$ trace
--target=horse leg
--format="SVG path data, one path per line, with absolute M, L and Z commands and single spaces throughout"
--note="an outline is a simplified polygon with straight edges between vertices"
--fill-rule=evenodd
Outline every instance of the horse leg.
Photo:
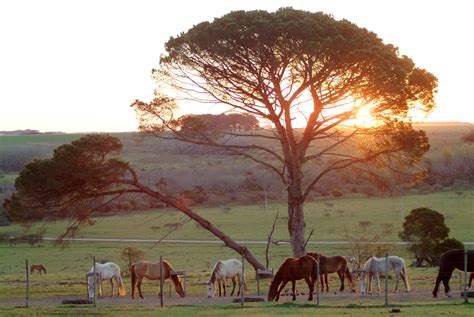
M 305 277 L 305 280 L 309 288 L 309 296 L 308 301 L 311 301 L 313 299 L 314 285 L 315 282 L 308 277 Z
M 324 292 L 324 274 L 322 273 L 320 273 L 320 284 L 321 292 Z
M 395 294 L 398 290 L 399 278 L 399 274 L 402 272 L 397 270 L 398 269 L 394 269 L 395 277 L 395 287 L 394 292 Z
M 113 297 L 114 293 L 114 289 L 113 276 L 110 280 L 111 288 L 111 296 L 109 297 Z
M 137 279 L 137 286 L 139 293 L 139 297 L 143 299 L 144 298 L 142 294 L 141 287 L 142 282 L 143 278 L 144 277 L 141 277 Z
M 438 292 L 440 283 L 442 279 L 442 276 L 445 275 L 441 272 L 439 272 L 435 283 L 435 287 L 432 293 L 433 295 L 433 297 L 437 297 Z
M 233 296 L 235 290 L 236 284 L 235 276 L 231 278 L 232 286 L 232 290 L 230 296 Z M 239 289 L 237 295 L 238 297 L 240 294 L 240 283 L 239 284 Z M 240 281 L 240 279 L 238 280 Z
M 474 278 L 474 272 L 471 272 L 470 275 L 470 277 L 468 285 L 468 289 L 471 289 L 472 281 Z
M 340 288 L 340 292 L 344 291 L 344 278 L 345 278 L 344 274 L 345 270 L 339 270 L 337 273 L 340 279 L 341 284 Z
M 226 296 L 226 279 L 224 279 L 226 278 L 222 279 L 223 290 L 223 294 L 225 298 Z
M 376 273 L 377 284 L 378 290 L 379 295 L 381 292 L 380 281 L 380 277 L 379 273 Z
M 367 288 L 366 291 L 367 294 L 372 294 L 372 285 L 373 273 L 370 273 L 369 271 L 368 276 L 368 285 L 365 287 Z
M 329 292 L 328 277 L 328 273 L 326 272 L 325 274 L 324 272 L 324 276 L 326 288 L 326 292 Z
M 240 275 L 236 275 L 238 276 L 233 277 L 237 279 L 236 283 L 233 284 L 235 288 L 235 284 L 238 284 L 238 289 L 237 296 L 239 296 L 241 291 L 242 292 L 243 292 L 243 288 L 241 287 L 243 287 L 241 283 L 241 279 Z
M 403 272 L 403 268 L 401 271 L 400 269 L 400 275 L 402 279 L 402 283 L 403 282 L 406 289 L 408 291 L 407 281 L 406 276 Z
M 278 301 L 280 296 L 280 294 L 283 289 L 289 281 L 287 280 L 283 280 L 281 284 L 279 286 L 277 290 L 277 294 L 275 298 L 275 301 Z
M 442 280 L 445 288 L 445 293 L 447 297 L 451 297 L 450 290 L 449 281 L 451 277 L 452 272 L 448 272 Z
M 292 287 L 293 299 L 291 300 L 295 301 L 296 299 L 296 289 L 295 291 L 296 284 L 296 280 L 292 280 Z

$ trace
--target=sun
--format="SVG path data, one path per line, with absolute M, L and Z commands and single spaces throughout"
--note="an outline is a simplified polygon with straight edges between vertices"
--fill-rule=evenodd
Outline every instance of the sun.
M 369 105 L 368 105 L 361 107 L 357 112 L 354 120 L 353 118 L 353 123 L 355 126 L 364 127 L 373 127 L 379 125 L 379 123 L 376 119 L 372 114 L 372 112 L 373 106 Z

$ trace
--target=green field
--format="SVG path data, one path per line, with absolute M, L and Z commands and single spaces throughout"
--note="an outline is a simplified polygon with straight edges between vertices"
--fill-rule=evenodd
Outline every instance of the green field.
M 221 245 L 205 244 L 175 244 L 161 243 L 156 246 L 152 243 L 72 242 L 65 246 L 58 246 L 51 242 L 46 242 L 41 245 L 31 247 L 25 244 L 12 245 L 8 243 L 0 243 L 0 253 L 4 259 L 0 268 L 0 298 L 22 296 L 23 290 L 10 289 L 8 284 L 24 280 L 24 261 L 27 257 L 31 263 L 43 263 L 49 270 L 47 277 L 32 276 L 39 283 L 47 279 L 51 284 L 44 288 L 32 289 L 32 296 L 47 296 L 64 294 L 77 295 L 84 291 L 84 286 L 79 284 L 90 267 L 93 255 L 100 259 L 114 261 L 124 268 L 125 262 L 120 257 L 120 250 L 127 246 L 134 246 L 144 251 L 147 259 L 156 260 L 162 255 L 171 262 L 176 270 L 188 270 L 191 283 L 199 283 L 207 280 L 211 269 L 215 261 L 236 256 L 235 252 Z M 361 231 L 358 225 L 359 221 L 369 221 L 373 224 L 367 228 L 367 232 L 377 232 L 383 241 L 398 241 L 397 233 L 401 228 L 400 202 L 406 215 L 411 209 L 423 206 L 432 208 L 445 214 L 447 224 L 451 229 L 451 236 L 463 241 L 472 241 L 472 228 L 474 224 L 473 203 L 474 191 L 467 191 L 461 194 L 454 192 L 446 192 L 424 195 L 411 195 L 395 198 L 365 198 L 328 200 L 306 204 L 306 215 L 307 231 L 314 228 L 315 232 L 310 241 L 347 241 L 343 228 Z M 286 224 L 284 205 L 272 204 L 266 212 L 263 206 L 234 206 L 230 209 L 198 209 L 199 213 L 236 240 L 265 240 L 271 226 L 276 210 L 280 211 L 280 218 L 273 239 L 287 239 Z M 78 236 L 92 238 L 158 239 L 168 232 L 174 223 L 178 222 L 182 217 L 180 213 L 173 211 L 154 210 L 145 212 L 99 218 L 94 226 L 84 228 Z M 168 236 L 167 239 L 206 239 L 217 240 L 211 234 L 199 227 L 194 222 L 190 222 Z M 431 288 L 436 272 L 436 268 L 411 269 L 411 278 L 418 287 Z M 286 244 L 278 246 L 272 245 L 270 249 L 270 267 L 277 268 L 284 258 L 291 255 L 290 247 Z M 318 245 L 310 244 L 308 249 L 321 251 L 326 254 L 351 254 L 347 245 Z M 45 228 L 47 237 L 57 237 L 64 229 L 68 222 L 60 221 L 56 223 L 37 225 L 31 229 Z M 411 264 L 411 256 L 403 246 L 393 246 L 389 249 L 391 254 L 401 255 Z M 23 228 L 17 225 L 0 227 L 0 234 L 22 234 Z M 251 244 L 250 249 L 263 263 L 265 256 L 265 245 Z M 202 286 L 192 286 L 189 292 L 198 294 L 203 292 Z M 393 224 L 391 233 L 386 232 L 388 223 Z M 254 282 L 250 282 L 251 288 L 255 289 Z M 334 279 L 333 286 L 338 284 Z
M 398 241 L 398 233 L 402 228 L 402 220 L 413 208 L 428 207 L 444 214 L 447 226 L 451 229 L 451 236 L 462 241 L 473 241 L 472 228 L 474 224 L 474 189 L 461 192 L 443 192 L 421 195 L 410 195 L 395 197 L 364 197 L 337 199 L 328 199 L 316 202 L 305 203 L 305 218 L 307 231 L 316 229 L 310 241 L 334 241 L 346 240 L 344 226 L 349 230 L 360 229 L 359 222 L 366 221 L 371 223 L 366 230 L 380 235 L 384 241 Z M 266 240 L 277 210 L 279 213 L 279 218 L 274 235 L 275 240 L 288 238 L 286 223 L 287 223 L 286 206 L 282 204 L 269 204 L 267 212 L 263 203 L 259 205 L 229 206 L 225 208 L 194 208 L 197 212 L 235 239 L 240 240 Z M 180 222 L 183 218 L 182 214 L 169 208 L 165 211 L 157 210 L 96 218 L 96 225 L 81 230 L 80 236 L 102 238 L 157 239 L 169 231 L 173 224 Z M 189 222 L 169 236 L 168 239 L 207 239 L 214 238 L 210 233 L 202 229 L 193 222 Z M 65 220 L 49 224 L 37 224 L 31 229 L 46 228 L 45 236 L 58 236 L 68 224 Z M 21 231 L 22 227 L 17 224 L 6 227 L 0 227 L 0 233 Z
M 242 308 L 237 305 L 208 306 L 204 305 L 195 306 L 191 305 L 185 306 L 164 307 L 136 305 L 102 306 L 96 308 L 72 307 L 68 307 L 17 309 L 0 309 L 1 316 L 31 316 L 52 315 L 56 316 L 71 315 L 88 315 L 90 314 L 104 316 L 155 316 L 159 315 L 170 316 L 284 316 L 352 316 L 356 317 L 375 316 L 396 316 L 400 315 L 417 317 L 432 316 L 468 316 L 474 314 L 474 305 L 470 304 L 466 305 L 460 304 L 430 304 L 418 303 L 401 305 L 395 306 L 401 310 L 402 314 L 390 313 L 392 307 L 372 306 L 353 306 L 345 307 L 341 305 L 336 307 L 321 306 L 320 308 L 316 308 L 312 305 L 304 304 L 285 303 L 283 304 L 247 304 Z

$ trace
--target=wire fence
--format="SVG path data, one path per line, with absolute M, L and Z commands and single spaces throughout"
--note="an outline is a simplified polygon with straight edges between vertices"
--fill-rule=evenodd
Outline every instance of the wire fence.
M 213 263 L 220 258 L 211 258 L 204 264 L 195 263 L 200 257 L 193 258 L 192 252 L 185 262 L 172 255 L 174 251 L 154 257 L 159 264 L 160 276 L 163 275 L 163 260 L 174 263 L 172 273 L 182 283 L 186 296 L 182 298 L 173 290 L 175 286 L 170 278 L 166 280 L 144 280 L 142 286 L 144 299 L 131 298 L 132 289 L 131 277 L 123 260 L 109 258 L 105 259 L 120 264 L 122 281 L 125 285 L 126 295 L 118 298 L 118 287 L 114 280 L 114 290 L 110 281 L 95 272 L 96 264 L 105 261 L 99 254 L 85 254 L 79 262 L 76 258 L 59 257 L 54 254 L 43 254 L 39 257 L 40 252 L 33 256 L 8 262 L 11 267 L 8 272 L 0 273 L 0 305 L 28 307 L 37 306 L 60 305 L 64 303 L 88 304 L 93 306 L 113 303 L 132 304 L 140 303 L 166 306 L 203 303 L 219 305 L 229 303 L 229 296 L 208 298 L 206 285 L 209 280 Z M 464 272 L 456 271 L 451 278 L 452 298 L 447 297 L 441 292 L 435 300 L 431 294 L 437 275 L 437 268 L 408 268 L 412 290 L 406 293 L 401 284 L 398 294 L 392 291 L 396 277 L 387 265 L 381 275 L 382 290 L 378 293 L 369 294 L 360 292 L 360 281 L 354 292 L 349 291 L 339 292 L 339 277 L 335 274 L 331 274 L 329 279 L 331 291 L 322 293 L 320 280 L 316 280 L 313 301 L 315 307 L 348 306 L 393 306 L 406 304 L 412 302 L 469 302 L 469 297 L 474 294 L 468 290 L 468 250 L 464 257 Z M 274 267 L 256 271 L 242 258 L 234 253 L 234 258 L 242 259 L 241 285 L 248 284 L 249 290 L 244 293 L 235 291 L 232 298 L 239 306 L 251 301 L 266 301 L 271 280 L 281 263 L 281 259 L 272 261 Z M 306 301 L 309 296 L 309 291 L 304 281 L 298 281 L 296 291 L 297 301 Z M 291 284 L 282 289 L 280 301 L 290 301 L 292 297 Z M 228 290 L 232 289 L 231 279 L 225 284 Z M 93 297 L 89 293 L 91 280 L 93 289 Z M 205 247 L 195 246 L 194 253 Z M 219 247 L 213 245 L 206 248 L 218 248 L 215 253 L 219 253 Z M 321 271 L 318 261 L 318 276 Z M 386 253 L 385 260 L 390 255 Z

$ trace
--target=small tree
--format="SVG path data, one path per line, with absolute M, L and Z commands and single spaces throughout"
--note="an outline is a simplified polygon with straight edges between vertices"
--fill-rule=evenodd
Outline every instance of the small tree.
M 450 229 L 446 226 L 444 216 L 438 212 L 425 207 L 412 210 L 408 216 L 406 216 L 403 225 L 403 231 L 399 233 L 401 239 L 410 243 L 409 250 L 415 253 L 416 261 L 416 266 L 421 266 L 425 260 L 431 266 L 436 265 L 441 254 L 449 249 L 453 246 L 463 248 L 462 243 L 455 239 L 447 239 L 449 235 Z
M 123 249 L 122 249 L 120 257 L 127 263 L 127 273 L 130 272 L 130 268 L 132 264 L 143 259 L 144 259 L 145 252 L 134 247 L 127 247 Z

